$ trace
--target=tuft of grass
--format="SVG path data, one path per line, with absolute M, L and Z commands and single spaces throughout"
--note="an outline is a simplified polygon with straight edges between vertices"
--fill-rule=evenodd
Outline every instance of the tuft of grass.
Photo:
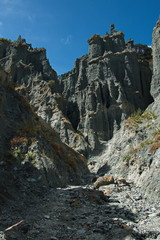
M 134 113 L 125 121 L 125 125 L 130 129 L 134 128 L 138 128 L 140 126 L 138 125 L 144 122 L 142 121 L 147 121 L 152 120 L 157 118 L 157 116 L 154 112 L 150 111 L 146 111 L 144 112 L 140 109 L 139 109 Z M 146 128 L 152 125 L 152 123 L 148 123 L 145 127 Z
M 160 148 L 160 142 L 156 142 L 151 145 L 149 150 L 151 151 L 158 150 L 156 149 Z
M 157 115 L 152 111 L 146 111 L 144 112 L 143 112 L 142 116 L 141 114 L 142 119 L 146 120 L 150 120 L 158 118 L 157 117 Z
M 17 159 L 21 157 L 21 153 L 20 149 L 16 149 L 12 151 L 12 154 L 15 159 Z
M 133 153 L 139 151 L 140 149 L 140 147 L 136 147 L 131 150 Z
M 129 166 L 129 163 L 131 159 L 132 155 L 133 154 L 129 151 L 122 159 L 122 160 L 125 164 L 125 165 Z
M 153 143 L 155 141 L 152 139 L 148 139 L 140 143 L 139 147 L 140 149 L 144 147 Z
M 34 165 L 35 165 L 36 161 L 35 157 L 36 157 L 35 153 L 29 152 L 25 154 L 26 159 Z
M 153 132 L 152 136 L 153 134 L 153 137 L 157 137 L 155 136 L 160 135 L 160 128 L 155 128 L 157 129 Z

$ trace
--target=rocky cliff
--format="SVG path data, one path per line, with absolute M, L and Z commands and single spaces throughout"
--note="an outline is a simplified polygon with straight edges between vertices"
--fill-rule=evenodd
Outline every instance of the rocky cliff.
M 145 109 L 153 100 L 150 94 L 150 85 L 152 73 L 150 63 L 152 58 L 151 53 L 151 49 L 146 46 L 140 45 L 134 45 L 133 40 L 125 42 L 123 33 L 114 29 L 114 25 L 111 25 L 110 34 L 107 33 L 102 37 L 96 34 L 91 37 L 88 41 L 89 45 L 89 53 L 76 60 L 74 69 L 58 78 L 55 71 L 51 69 L 49 62 L 46 57 L 46 53 L 45 49 L 33 49 L 31 44 L 27 44 L 25 40 L 20 37 L 16 41 L 12 42 L 5 39 L 1 40 L 0 48 L 1 56 L 0 64 L 10 75 L 18 91 L 25 96 L 31 104 L 38 115 L 40 116 L 55 129 L 59 132 L 61 140 L 87 156 L 94 152 L 94 150 L 98 151 L 103 141 L 108 141 L 120 127 L 122 121 L 138 108 Z
M 0 71 L 0 127 L 1 125 L 0 134 L 0 167 L 1 165 L 0 174 L 0 201 L 7 199 L 7 195 L 11 199 L 15 194 L 22 193 L 25 189 L 32 188 L 33 185 L 38 187 L 42 186 L 51 187 L 66 186 L 67 184 L 84 183 L 88 172 L 85 158 L 68 146 L 62 143 L 56 132 L 39 117 L 34 112 L 30 105 L 23 96 L 18 93 L 12 85 L 12 81 L 11 75 L 1 68 Z
M 159 32 L 160 26 L 158 21 L 153 32 L 153 65 L 151 49 L 145 45 L 139 44 L 134 45 L 133 40 L 124 41 L 124 33 L 114 30 L 114 24 L 111 25 L 110 34 L 106 33 L 104 36 L 94 35 L 88 40 L 89 46 L 89 53 L 76 60 L 74 69 L 58 78 L 56 73 L 51 67 L 46 57 L 46 52 L 44 48 L 36 49 L 19 36 L 15 42 L 5 39 L 0 39 L 0 146 L 0 211 L 1 215 L 0 238 L 4 240 L 11 239 L 101 239 L 129 239 L 133 240 L 144 239 L 159 239 L 159 200 L 160 196 L 159 187 L 160 164 L 159 160 L 160 150 L 160 110 L 159 103 L 160 99 L 159 86 Z M 90 179 L 113 179 L 110 183 L 102 182 L 97 185 L 91 183 Z M 88 165 L 92 175 L 88 172 L 87 160 L 79 151 L 87 156 L 92 155 L 95 150 L 101 154 L 89 158 Z M 102 191 L 92 189 L 96 186 Z M 21 220 L 22 225 L 15 224 Z M 118 179 L 123 180 L 120 186 Z M 152 95 L 150 95 L 150 84 Z M 82 185 L 88 183 L 83 188 Z
M 144 197 L 148 199 L 152 202 L 156 201 L 159 205 L 160 191 L 159 193 L 160 183 L 159 177 L 160 171 L 160 163 L 159 159 L 160 153 L 160 110 L 159 103 L 160 99 L 159 86 L 160 77 L 159 72 L 160 68 L 159 63 L 159 41 L 160 37 L 159 32 L 160 26 L 158 21 L 155 28 L 153 30 L 153 75 L 151 85 L 151 91 L 154 98 L 154 102 L 148 106 L 148 107 L 144 112 L 138 111 L 131 115 L 128 119 L 124 121 L 121 128 L 106 145 L 104 151 L 99 158 L 92 158 L 90 161 L 90 169 L 98 174 L 102 175 L 107 173 L 116 176 L 122 176 L 136 184 L 136 186 L 139 186 Z
M 76 60 L 74 69 L 67 74 L 63 75 L 61 80 L 63 88 L 63 94 L 66 104 L 66 114 L 74 129 L 80 133 L 88 144 L 90 150 L 97 149 L 101 141 L 106 141 L 112 138 L 113 134 L 120 128 L 122 121 L 138 108 L 144 109 L 153 101 L 150 92 L 150 85 L 152 74 L 149 61 L 151 60 L 151 49 L 142 45 L 134 45 L 133 40 L 125 42 L 123 33 L 119 31 L 115 31 L 113 25 L 111 25 L 111 33 L 103 35 L 102 37 L 96 34 L 91 37 L 88 41 L 89 45 L 89 53 Z
M 17 40 L 13 42 L 6 39 L 0 39 L 0 65 L 6 77 L 2 73 L 1 81 L 6 82 L 14 90 L 14 94 L 20 98 L 23 96 L 30 106 L 31 105 L 33 111 L 48 124 L 59 133 L 61 140 L 87 156 L 91 155 L 93 152 L 101 150 L 101 144 L 110 140 L 120 128 L 123 121 L 137 109 L 145 110 L 150 103 L 154 101 L 150 93 L 150 87 L 152 75 L 152 54 L 151 49 L 145 45 L 139 44 L 135 45 L 132 39 L 125 41 L 124 34 L 120 31 L 116 31 L 112 23 L 110 30 L 110 34 L 106 33 L 104 36 L 94 35 L 88 40 L 89 46 L 89 53 L 76 60 L 74 69 L 58 78 L 56 73 L 51 67 L 46 57 L 46 51 L 42 48 L 34 48 L 19 36 Z M 153 35 L 153 40 L 154 50 L 153 52 L 154 66 L 152 86 L 156 85 L 158 77 L 157 73 L 158 69 L 157 57 L 154 54 L 158 52 L 156 43 L 157 41 L 157 34 L 159 23 L 157 23 Z M 4 131 L 4 135 L 9 135 Z

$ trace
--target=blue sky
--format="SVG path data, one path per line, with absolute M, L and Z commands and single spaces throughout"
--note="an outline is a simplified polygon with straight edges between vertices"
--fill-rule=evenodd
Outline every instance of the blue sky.
M 78 1 L 74 0 L 0 0 L 0 37 L 16 40 L 19 34 L 26 39 L 28 43 L 32 43 L 33 47 L 45 47 L 47 50 L 47 57 L 49 60 L 51 65 L 59 74 L 64 73 L 72 69 L 75 61 L 79 57 L 88 52 L 88 46 L 87 39 L 96 33 L 102 35 L 109 31 L 110 24 L 114 22 L 116 30 L 120 30 L 124 32 L 126 40 L 130 38 L 134 39 L 136 43 L 151 45 L 151 37 L 153 28 L 160 15 L 160 0 L 136 0 L 132 1 L 128 0 L 82 0 Z

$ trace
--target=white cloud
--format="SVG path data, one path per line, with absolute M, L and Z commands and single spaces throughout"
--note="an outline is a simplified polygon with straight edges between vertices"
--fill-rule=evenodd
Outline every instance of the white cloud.
M 69 45 L 71 43 L 72 39 L 72 35 L 69 35 L 65 38 L 61 38 L 61 42 L 65 45 Z

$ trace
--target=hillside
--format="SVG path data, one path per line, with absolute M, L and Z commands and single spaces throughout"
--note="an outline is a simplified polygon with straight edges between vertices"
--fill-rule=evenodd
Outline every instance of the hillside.
M 57 240 L 64 239 L 74 240 L 78 239 L 89 240 L 98 239 L 102 240 L 109 239 L 133 240 L 144 239 L 151 240 L 160 238 L 159 224 L 160 208 L 160 183 L 159 179 L 160 169 L 160 109 L 159 105 L 160 97 L 159 85 L 160 79 L 160 48 L 159 43 L 160 19 L 153 30 L 153 48 L 140 44 L 135 45 L 132 39 L 126 41 L 123 32 L 115 30 L 114 24 L 111 24 L 110 32 L 102 36 L 95 34 L 88 40 L 89 48 L 88 54 L 76 59 L 74 67 L 71 71 L 60 76 L 51 67 L 44 48 L 33 48 L 20 35 L 16 41 L 0 38 L 0 146 L 0 239 L 4 240 L 47 239 Z M 23 220 L 20 225 L 13 227 L 13 225 Z M 107 182 L 108 177 L 114 181 Z M 13 228 L 8 230 L 9 225 Z

